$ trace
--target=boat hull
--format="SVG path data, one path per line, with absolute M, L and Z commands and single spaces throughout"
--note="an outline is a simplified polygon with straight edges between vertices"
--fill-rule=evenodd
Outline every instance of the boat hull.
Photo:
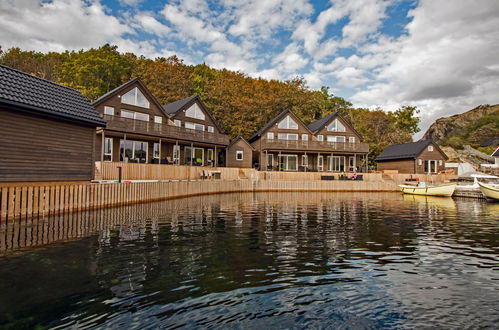
M 488 199 L 496 201 L 499 201 L 499 188 L 495 187 L 491 185 L 478 182 L 480 189 L 483 195 Z
M 399 185 L 402 192 L 406 194 L 418 195 L 433 196 L 443 196 L 448 197 L 452 196 L 457 185 L 458 184 L 448 184 L 435 186 L 423 187 L 404 185 Z

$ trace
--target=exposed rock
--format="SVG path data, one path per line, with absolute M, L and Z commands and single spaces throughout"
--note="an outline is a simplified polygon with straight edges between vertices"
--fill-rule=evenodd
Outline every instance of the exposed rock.
M 477 146 L 486 141 L 495 137 L 499 137 L 499 104 L 491 106 L 489 105 L 481 105 L 464 113 L 438 119 L 428 129 L 424 135 L 424 139 L 432 139 L 437 143 L 443 145 L 452 145 L 456 148 L 456 144 L 469 144 L 473 146 Z M 494 116 L 482 124 L 479 120 L 487 116 Z

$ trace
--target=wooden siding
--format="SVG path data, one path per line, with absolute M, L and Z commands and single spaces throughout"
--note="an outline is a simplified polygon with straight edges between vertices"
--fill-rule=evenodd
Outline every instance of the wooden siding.
M 19 112 L 6 111 L 0 108 L 0 140 L 0 153 L 2 157 L 0 164 L 0 182 L 43 181 L 77 181 L 92 180 L 94 162 L 93 155 L 95 128 L 75 124 L 55 119 L 49 119 L 30 115 Z
M 405 160 L 398 160 L 390 161 L 378 162 L 377 165 L 377 170 L 381 171 L 390 170 L 394 170 L 399 172 L 397 173 L 405 173 L 409 174 L 411 173 L 415 173 L 414 163 L 414 159 L 407 159 Z
M 440 152 L 439 148 L 436 147 L 435 144 L 429 144 L 433 146 L 433 151 L 428 151 L 428 147 L 418 155 L 416 159 L 398 159 L 387 161 L 377 162 L 377 168 L 379 171 L 390 170 L 396 170 L 400 173 L 414 173 L 421 174 L 425 173 L 425 160 L 437 160 L 437 174 L 447 169 L 445 167 L 446 156 Z M 419 165 L 419 160 L 421 160 L 421 165 Z
M 227 167 L 246 168 L 252 168 L 253 162 L 252 164 L 252 159 L 253 150 L 246 142 L 239 138 L 237 141 L 228 147 L 227 152 Z M 243 160 L 236 160 L 236 151 L 243 151 Z

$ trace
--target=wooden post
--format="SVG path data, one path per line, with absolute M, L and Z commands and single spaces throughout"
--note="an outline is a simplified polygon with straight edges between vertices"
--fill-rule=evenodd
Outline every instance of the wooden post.
M 161 148 L 162 150 L 161 146 L 162 144 L 162 140 L 160 137 L 159 142 L 159 160 L 158 164 L 161 164 Z
M 104 130 L 102 130 L 102 134 L 101 149 L 101 164 L 104 160 L 104 156 L 105 142 L 105 135 Z
M 126 156 L 125 158 L 126 152 L 126 134 L 124 134 L 123 145 L 123 155 L 122 153 L 123 162 L 126 162 Z
M 214 160 L 214 166 L 217 167 L 217 157 L 218 159 L 217 155 L 218 156 L 217 152 L 217 148 L 215 145 L 214 150 L 214 156 L 213 154 Z

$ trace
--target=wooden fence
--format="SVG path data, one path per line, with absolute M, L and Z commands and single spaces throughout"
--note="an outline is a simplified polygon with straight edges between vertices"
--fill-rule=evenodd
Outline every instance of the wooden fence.
M 190 181 L 149 182 L 131 183 L 58 185 L 44 186 L 0 187 L 0 222 L 9 219 L 28 218 L 40 216 L 53 215 L 106 207 L 127 205 L 136 203 L 199 195 L 233 192 L 277 191 L 393 191 L 397 189 L 396 185 L 392 182 L 348 181 L 267 181 L 245 180 L 198 180 Z
M 244 179 L 259 180 L 282 181 L 320 181 L 323 175 L 334 176 L 337 181 L 340 173 L 324 172 L 292 172 L 270 171 L 258 171 L 253 169 L 247 168 L 203 167 L 176 165 L 140 164 L 116 162 L 96 162 L 97 173 L 99 173 L 96 179 L 105 180 L 118 180 L 118 167 L 122 167 L 122 180 L 192 180 L 201 179 L 203 171 L 216 171 L 220 173 L 222 180 L 231 180 Z M 416 174 L 418 175 L 404 174 L 361 173 L 364 181 L 376 182 L 385 181 L 392 181 L 399 184 L 404 182 L 408 178 L 418 178 L 422 181 L 429 182 L 444 182 L 457 177 L 456 175 L 442 174 L 436 175 Z

